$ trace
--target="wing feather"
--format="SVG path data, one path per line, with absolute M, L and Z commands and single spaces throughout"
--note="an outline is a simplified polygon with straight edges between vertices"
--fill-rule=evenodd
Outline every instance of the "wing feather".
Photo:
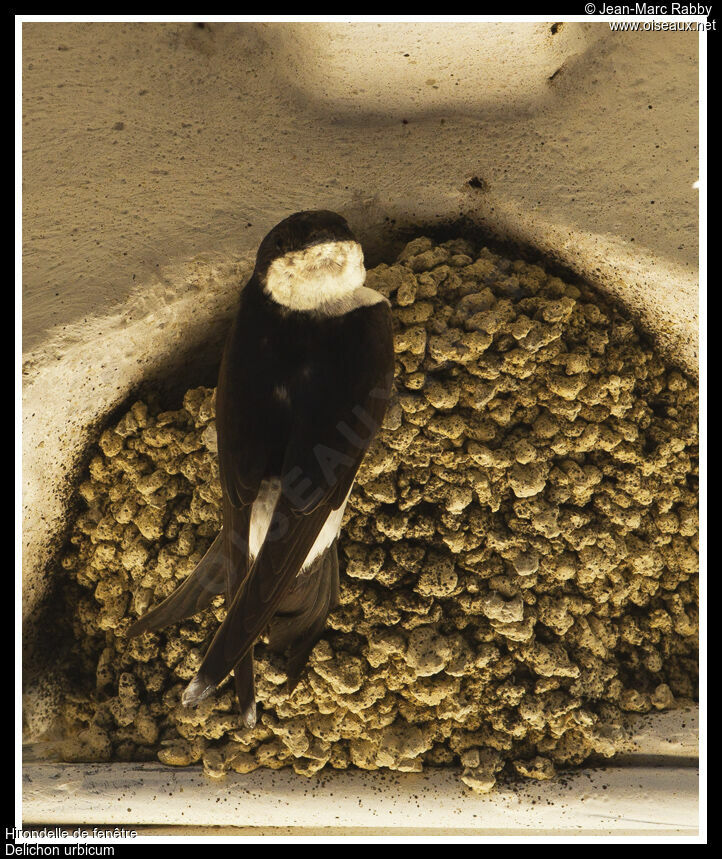
M 174 592 L 155 608 L 136 621 L 128 630 L 128 636 L 134 637 L 145 632 L 157 630 L 190 617 L 206 608 L 216 596 L 224 592 L 226 584 L 226 566 L 224 554 L 224 534 L 222 529 L 213 542 L 195 569 Z

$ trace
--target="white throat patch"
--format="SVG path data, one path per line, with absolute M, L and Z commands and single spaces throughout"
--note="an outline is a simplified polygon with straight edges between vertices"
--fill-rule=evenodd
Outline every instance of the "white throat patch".
M 300 251 L 290 252 L 272 262 L 267 272 L 264 289 L 273 300 L 287 308 L 299 311 L 313 311 L 330 316 L 342 315 L 359 307 L 376 303 L 385 299 L 381 294 L 364 286 L 366 273 L 361 245 L 354 241 L 330 241 L 308 247 Z

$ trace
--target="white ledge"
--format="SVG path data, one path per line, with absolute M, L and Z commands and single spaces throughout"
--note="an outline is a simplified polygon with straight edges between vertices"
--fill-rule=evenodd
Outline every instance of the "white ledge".
M 137 827 L 164 827 L 150 834 L 167 834 L 169 825 L 179 832 L 210 827 L 234 827 L 216 834 L 279 834 L 335 834 L 344 830 L 427 834 L 626 835 L 698 835 L 698 711 L 694 707 L 640 717 L 625 750 L 613 765 L 562 773 L 549 782 L 522 781 L 499 786 L 489 795 L 475 795 L 462 784 L 456 769 L 437 769 L 417 774 L 388 771 L 329 770 L 309 779 L 288 770 L 261 769 L 246 775 L 231 773 L 219 781 L 206 777 L 200 767 L 175 768 L 156 763 L 69 764 L 28 762 L 23 768 L 23 822 L 44 825 L 82 824 Z
M 207 779 L 198 767 L 178 769 L 154 763 L 146 764 L 31 764 L 23 770 L 23 819 L 29 824 L 183 825 L 188 826 L 281 827 L 423 828 L 451 833 L 461 829 L 482 833 L 629 834 L 698 834 L 698 772 L 694 767 L 615 767 L 564 774 L 551 781 L 502 786 L 489 795 L 480 796 L 467 791 L 455 770 L 438 770 L 423 774 L 373 773 L 358 771 L 333 772 L 309 780 L 288 770 L 259 770 L 247 775 L 230 774 L 220 782 Z

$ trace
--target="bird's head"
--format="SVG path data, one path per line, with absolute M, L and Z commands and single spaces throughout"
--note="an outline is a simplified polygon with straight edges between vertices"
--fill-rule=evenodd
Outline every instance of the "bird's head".
M 298 212 L 285 219 L 273 228 L 262 241 L 257 254 L 255 271 L 265 291 L 274 300 L 288 309 L 314 311 L 337 305 L 363 285 L 366 275 L 362 248 L 355 238 L 344 218 L 330 211 L 319 210 Z

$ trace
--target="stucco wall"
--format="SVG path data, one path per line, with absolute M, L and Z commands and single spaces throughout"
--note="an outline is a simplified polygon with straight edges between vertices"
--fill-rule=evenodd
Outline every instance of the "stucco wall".
M 212 360 L 258 241 L 275 222 L 301 208 L 331 208 L 346 214 L 362 239 L 380 254 L 389 229 L 467 219 L 501 237 L 533 246 L 625 303 L 668 356 L 692 373 L 697 373 L 697 34 L 688 33 L 611 33 L 606 23 L 548 24 L 208 24 L 24 24 L 23 29 L 23 348 L 24 612 L 30 616 L 46 591 L 45 565 L 63 525 L 71 470 L 84 446 L 87 428 L 149 374 L 174 365 L 179 385 L 196 378 L 201 358 Z

